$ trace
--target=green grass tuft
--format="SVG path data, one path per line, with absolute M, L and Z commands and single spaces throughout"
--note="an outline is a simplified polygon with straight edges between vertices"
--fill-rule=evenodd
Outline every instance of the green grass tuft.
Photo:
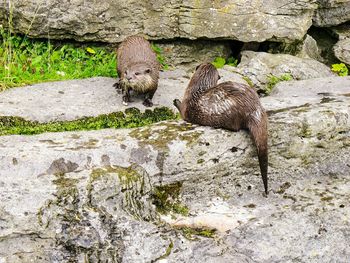
M 171 109 L 164 107 L 156 108 L 153 111 L 148 109 L 143 113 L 136 108 L 130 108 L 125 111 L 125 113 L 121 112 L 116 112 L 108 114 L 104 114 L 96 117 L 85 117 L 77 120 L 67 121 L 58 121 L 46 123 L 41 123 L 34 121 L 29 121 L 19 117 L 7 116 L 0 116 L 0 136 L 3 135 L 22 134 L 29 135 L 38 134 L 46 132 L 78 131 L 81 130 L 95 130 L 107 128 L 130 128 L 148 125 L 160 121 L 177 119 L 177 116 Z
M 287 73 L 279 76 L 271 75 L 268 76 L 268 81 L 266 85 L 266 94 L 270 94 L 273 89 L 277 83 L 281 82 L 282 81 L 288 81 L 293 80 L 293 78 L 291 74 Z
M 61 80 L 86 78 L 96 76 L 116 77 L 116 56 L 115 52 L 106 48 L 94 47 L 76 47 L 72 44 L 54 45 L 48 40 L 45 41 L 33 40 L 23 36 L 11 35 L 0 27 L 0 38 L 1 42 L 0 51 L 0 91 L 8 88 L 41 82 Z
M 228 65 L 236 67 L 238 63 L 238 60 L 232 57 L 228 58 L 227 60 L 224 58 L 220 57 L 216 57 L 212 63 L 217 69 L 224 67 L 224 65 Z

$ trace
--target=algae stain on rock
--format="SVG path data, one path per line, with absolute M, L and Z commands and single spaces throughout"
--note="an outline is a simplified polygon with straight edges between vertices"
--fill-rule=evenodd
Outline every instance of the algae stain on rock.
M 90 206 L 99 207 L 107 202 L 111 213 L 118 213 L 118 211 L 122 211 L 132 216 L 138 220 L 143 220 L 147 221 L 156 220 L 157 216 L 148 198 L 151 188 L 149 177 L 145 170 L 141 167 L 135 164 L 133 164 L 128 167 L 115 166 L 113 165 L 93 170 L 90 176 L 89 182 L 87 186 L 87 194 Z
M 136 129 L 130 132 L 129 135 L 134 138 L 137 139 L 142 146 L 149 145 L 153 147 L 158 150 L 168 151 L 169 147 L 168 145 L 170 142 L 178 139 L 187 142 L 187 145 L 197 142 L 198 138 L 204 132 L 198 131 L 194 131 L 196 126 L 188 123 L 181 123 L 167 122 L 160 125 L 155 125 Z

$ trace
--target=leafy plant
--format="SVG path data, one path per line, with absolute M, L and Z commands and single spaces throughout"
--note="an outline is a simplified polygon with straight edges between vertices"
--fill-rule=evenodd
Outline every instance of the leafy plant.
M 347 66 L 343 63 L 338 63 L 340 64 L 333 64 L 331 70 L 336 73 L 340 76 L 348 76 L 348 70 Z
M 216 57 L 212 63 L 217 69 L 218 67 L 218 69 L 223 67 L 224 65 L 228 65 L 236 67 L 238 63 L 238 60 L 232 57 L 228 58 L 227 60 L 224 58 L 220 57 Z

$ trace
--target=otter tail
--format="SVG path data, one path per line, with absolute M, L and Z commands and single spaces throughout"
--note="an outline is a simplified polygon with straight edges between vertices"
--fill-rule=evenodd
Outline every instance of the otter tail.
M 267 117 L 265 112 L 263 112 L 259 121 L 258 122 L 255 118 L 248 126 L 249 130 L 251 134 L 253 140 L 256 146 L 257 150 L 258 157 L 261 174 L 264 186 L 265 193 L 268 194 L 268 155 L 267 136 L 268 138 L 267 129 Z

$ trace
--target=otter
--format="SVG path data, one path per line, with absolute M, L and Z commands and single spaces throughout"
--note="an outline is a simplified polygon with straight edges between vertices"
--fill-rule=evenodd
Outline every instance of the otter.
M 129 36 L 119 45 L 117 52 L 117 59 L 118 63 L 117 70 L 119 77 L 119 81 L 114 84 L 117 90 L 121 90 L 123 94 L 122 100 L 124 105 L 128 105 L 128 102 L 131 102 L 130 97 L 130 90 L 142 94 L 146 94 L 143 103 L 147 107 L 153 106 L 152 100 L 153 96 L 156 91 L 158 86 L 159 72 L 160 66 L 155 53 L 152 49 L 150 44 L 143 36 Z
M 220 77 L 216 68 L 211 63 L 203 63 L 197 67 L 195 72 L 190 81 L 186 90 L 182 102 L 175 98 L 174 103 L 184 120 L 191 123 L 218 128 L 222 128 L 233 131 L 237 131 L 241 129 L 248 129 L 255 144 L 257 149 L 260 170 L 264 186 L 265 193 L 268 194 L 268 179 L 267 175 L 268 169 L 267 125 L 267 115 L 260 102 L 258 95 L 254 89 L 247 85 L 229 81 L 217 84 Z

